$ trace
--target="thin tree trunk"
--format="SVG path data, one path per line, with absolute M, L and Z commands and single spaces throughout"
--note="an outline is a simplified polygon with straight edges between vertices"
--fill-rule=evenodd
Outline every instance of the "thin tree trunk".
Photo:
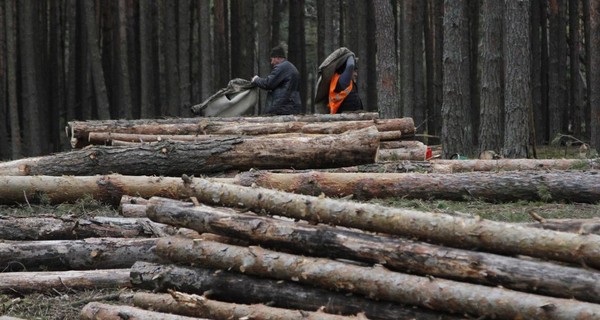
M 116 47 L 118 54 L 117 58 L 118 72 L 118 100 L 120 103 L 116 106 L 118 113 L 120 119 L 131 119 L 133 116 L 133 109 L 131 93 L 132 93 L 130 82 L 129 60 L 128 51 L 127 26 L 127 5 L 126 0 L 119 0 L 118 5 L 118 44 Z
M 567 9 L 566 0 L 554 0 L 548 2 L 549 22 L 548 49 L 549 55 L 549 64 L 548 68 L 549 76 L 549 86 L 548 90 L 549 100 L 549 129 L 550 139 L 553 140 L 557 135 L 566 133 L 568 103 L 567 76 L 567 56 L 566 25 Z
M 153 248 L 157 244 L 157 239 L 94 238 L 89 238 L 84 240 L 59 240 L 4 242 L 0 244 L 0 269 L 7 271 L 29 271 L 88 270 L 129 268 L 138 260 L 160 263 L 165 261 L 155 255 Z
M 571 123 L 573 133 L 575 137 L 582 137 L 582 131 L 584 128 L 583 100 L 582 81 L 580 66 L 580 48 L 582 44 L 580 40 L 580 9 L 579 0 L 569 0 L 569 59 L 570 59 L 569 64 L 570 75 L 569 80 L 570 84 L 569 89 L 570 87 L 570 103 L 571 116 L 569 119 Z
M 140 43 L 139 47 L 140 53 L 140 105 L 140 117 L 143 119 L 156 117 L 158 94 L 156 77 L 157 73 L 156 67 L 158 63 L 156 45 L 156 37 L 157 33 L 156 20 L 156 1 L 140 1 L 139 32 Z
M 533 201 L 568 201 L 594 203 L 600 200 L 600 190 L 595 190 L 600 181 L 598 174 L 586 172 L 558 171 L 549 172 L 535 171 L 477 172 L 457 173 L 450 175 L 443 173 L 339 173 L 311 172 L 295 174 L 255 171 L 239 173 L 236 177 L 236 183 L 245 186 L 255 185 L 273 189 L 316 196 L 323 194 L 329 197 L 344 197 L 349 196 L 361 200 L 367 200 L 379 198 L 442 199 L 459 201 L 473 199 L 492 202 L 528 200 Z M 576 186 L 570 182 L 578 180 Z
M 332 290 L 342 290 L 365 295 L 371 298 L 425 307 L 444 312 L 453 312 L 458 311 L 477 316 L 489 316 L 508 319 L 512 318 L 551 319 L 555 318 L 574 319 L 578 317 L 600 317 L 600 305 L 572 300 L 537 295 L 446 280 L 415 276 L 392 272 L 380 266 L 370 267 L 363 267 L 327 259 L 313 258 L 289 254 L 268 250 L 258 247 L 240 247 L 211 242 L 194 242 L 193 240 L 171 238 L 158 240 L 157 254 L 176 263 L 201 264 L 214 268 L 238 270 L 242 273 L 285 280 L 294 280 Z M 551 304 L 555 307 L 550 312 L 539 306 Z
M 600 1 L 591 1 L 590 10 L 590 36 L 591 38 L 588 56 L 590 57 L 589 70 L 590 75 L 588 84 L 590 92 L 590 111 L 591 115 L 590 122 L 590 131 L 591 135 L 590 146 L 597 151 L 600 151 L 600 89 L 596 84 L 600 83 Z
M 177 3 L 177 29 L 177 65 L 179 70 L 178 75 L 179 94 L 180 99 L 178 107 L 178 115 L 183 116 L 190 115 L 191 113 L 190 108 L 192 104 L 191 99 L 191 63 L 190 59 L 191 29 L 191 0 L 179 0 Z
M 12 218 L 4 217 L 0 222 L 0 239 L 9 240 L 70 240 L 90 238 L 111 237 L 131 238 L 140 237 L 157 237 L 177 234 L 176 230 L 170 226 L 154 223 L 145 218 L 145 205 L 144 208 L 144 215 L 139 219 L 126 218 L 96 217 L 87 219 L 71 217 L 32 217 Z
M 306 108 L 308 99 L 307 92 L 307 80 L 308 78 L 306 64 L 306 51 L 305 47 L 306 43 L 305 28 L 305 0 L 296 0 L 292 1 L 288 1 L 289 11 L 289 30 L 288 41 L 289 47 L 287 51 L 288 53 L 288 60 L 296 66 L 299 72 L 301 81 L 300 80 L 299 89 L 301 100 L 301 113 L 307 113 Z
M 84 0 L 83 3 L 87 41 L 87 48 L 92 69 L 91 74 L 92 75 L 97 114 L 99 119 L 110 119 L 110 108 L 104 76 L 98 38 L 98 24 L 96 20 L 96 13 L 94 8 L 95 0 Z
M 140 261 L 134 264 L 131 269 L 131 282 L 135 288 L 165 292 L 169 288 L 190 293 L 203 294 L 208 298 L 223 301 L 249 304 L 262 303 L 267 303 L 271 306 L 283 308 L 315 311 L 322 308 L 324 312 L 335 314 L 350 315 L 362 312 L 370 319 L 386 320 L 407 319 L 441 320 L 458 319 L 457 317 L 432 312 L 422 308 L 407 307 L 399 304 L 381 301 L 374 301 L 359 296 L 342 294 L 344 293 L 322 289 L 312 286 L 305 286 L 292 281 L 279 281 L 271 279 L 254 277 L 247 275 L 233 273 L 229 271 L 218 271 L 198 266 L 192 268 L 175 264 L 167 265 L 159 265 Z
M 90 302 L 83 307 L 80 314 L 80 320 L 108 320 L 131 319 L 162 320 L 208 320 L 204 318 L 188 317 L 177 315 L 151 311 L 146 310 L 126 305 L 120 305 L 108 304 L 97 302 Z
M 466 0 L 444 0 L 444 69 L 442 119 L 442 127 L 441 140 L 443 147 L 443 158 L 447 158 L 456 153 L 468 156 L 472 154 L 473 144 L 473 131 L 470 114 L 471 102 L 470 88 L 471 84 L 470 74 L 468 6 Z
M 162 115 L 171 116 L 180 116 L 180 107 L 181 107 L 178 56 L 177 52 L 179 48 L 177 40 L 177 1 L 166 0 L 162 4 L 163 6 L 161 14 L 163 14 L 163 33 L 161 39 L 165 70 L 166 102 Z
M 401 116 L 402 109 L 398 104 L 399 94 L 397 85 L 398 79 L 396 63 L 396 58 L 394 46 L 394 19 L 392 15 L 391 3 L 387 0 L 374 0 L 373 3 L 376 23 L 377 61 L 377 101 L 376 103 L 382 118 L 397 118 Z
M 232 170 L 291 168 L 301 169 L 348 166 L 375 162 L 379 143 L 379 137 L 375 126 L 362 129 L 350 131 L 337 135 L 319 135 L 315 137 L 277 137 L 270 139 L 245 139 L 241 136 L 230 136 L 192 143 L 186 142 L 166 142 L 157 144 L 128 147 L 109 147 L 101 146 L 44 156 L 0 163 L 0 175 L 87 175 L 115 173 L 138 175 L 173 175 L 178 176 L 211 173 Z
M 199 1 L 200 36 L 201 70 L 201 101 L 203 101 L 212 95 L 215 87 L 213 68 L 214 59 L 213 58 L 213 47 L 217 47 L 213 43 L 211 36 L 212 34 L 210 26 L 211 26 L 211 14 L 210 1 Z M 220 41 L 219 39 L 214 41 Z
M 125 269 L 88 270 L 78 271 L 51 271 L 29 272 L 4 272 L 0 273 L 0 292 L 14 294 L 16 290 L 19 294 L 51 292 L 65 292 L 75 290 L 96 290 L 104 288 L 119 289 L 130 287 L 130 268 Z
M 163 201 L 157 198 L 152 198 L 148 210 L 148 217 L 155 221 L 193 229 L 201 233 L 208 232 L 242 239 L 271 249 L 310 256 L 327 257 L 333 259 L 345 259 L 383 265 L 389 269 L 418 275 L 431 276 L 493 286 L 500 286 L 511 289 L 564 298 L 575 298 L 583 301 L 600 302 L 600 274 L 580 268 L 566 267 L 557 264 L 449 248 L 395 237 L 381 236 L 323 225 L 319 226 L 247 214 L 241 214 L 234 210 L 223 208 L 181 206 L 171 200 Z
M 415 20 L 414 13 L 415 1 L 422 1 L 420 0 L 405 0 L 400 2 L 400 12 L 399 25 L 401 26 L 399 34 L 400 38 L 399 44 L 400 48 L 399 61 L 400 68 L 399 69 L 400 74 L 402 107 L 401 114 L 406 117 L 415 117 L 415 107 L 414 94 L 415 76 L 414 54 L 413 49 L 415 44 L 414 43 L 413 37 L 418 37 L 418 34 L 414 34 L 415 29 Z
M 503 155 L 509 158 L 526 158 L 531 156 L 530 130 L 531 100 L 532 94 L 530 84 L 531 75 L 530 70 L 530 61 L 529 18 L 530 2 L 526 0 L 518 2 L 507 0 L 505 4 L 505 12 L 504 25 L 506 29 L 503 41 L 505 60 L 504 68 L 505 92 L 504 111 L 505 111 Z
M 329 314 L 319 311 L 315 312 L 294 310 L 272 307 L 261 304 L 249 305 L 223 302 L 215 300 L 211 300 L 199 295 L 187 294 L 170 290 L 170 294 L 155 294 L 143 292 L 136 293 L 133 298 L 133 302 L 135 306 L 146 309 L 173 314 L 196 317 L 207 317 L 210 319 L 242 319 L 297 320 L 340 320 L 363 319 L 352 316 L 345 316 Z
M 16 10 L 14 0 L 7 0 L 4 2 L 6 18 L 6 39 L 7 61 L 7 100 L 10 123 L 11 135 L 11 153 L 12 159 L 18 159 L 22 157 L 23 153 L 21 135 L 21 129 L 19 117 L 19 107 L 17 97 L 17 46 L 15 21 L 14 20 Z

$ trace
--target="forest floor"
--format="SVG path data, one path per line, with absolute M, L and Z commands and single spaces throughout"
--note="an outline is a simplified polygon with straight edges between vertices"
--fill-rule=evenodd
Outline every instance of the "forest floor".
M 479 216 L 486 219 L 509 222 L 535 222 L 529 212 L 533 212 L 545 219 L 562 218 L 585 218 L 600 217 L 600 204 L 528 202 L 524 201 L 509 203 L 491 203 L 479 201 L 459 201 L 437 200 L 428 201 L 418 200 L 396 199 L 392 200 L 379 200 L 371 202 L 389 206 L 402 207 L 431 212 L 439 212 L 456 215 Z M 22 295 L 17 293 L 11 294 L 0 294 L 0 316 L 4 315 L 32 320 L 36 319 L 47 320 L 64 320 L 79 319 L 80 311 L 87 302 L 94 301 L 101 301 L 109 303 L 109 297 L 113 297 L 116 291 L 112 290 L 92 290 L 86 291 L 64 290 L 55 291 L 39 294 Z M 83 218 L 98 216 L 118 216 L 117 208 L 106 206 L 90 199 L 85 199 L 73 204 L 49 205 L 38 205 L 0 206 L 0 216 L 33 216 L 45 214 L 52 215 L 74 215 Z M 550 153 L 546 149 L 544 158 L 569 158 L 573 156 L 575 147 L 570 150 L 564 149 L 553 149 L 554 154 Z

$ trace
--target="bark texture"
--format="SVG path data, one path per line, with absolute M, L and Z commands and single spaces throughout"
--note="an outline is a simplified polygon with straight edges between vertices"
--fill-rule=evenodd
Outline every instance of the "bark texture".
M 293 280 L 333 290 L 342 290 L 369 296 L 370 298 L 421 306 L 444 312 L 462 312 L 478 316 L 495 317 L 500 318 L 563 319 L 591 318 L 600 316 L 600 305 L 572 300 L 547 297 L 513 291 L 446 280 L 414 276 L 390 271 L 382 267 L 363 267 L 331 260 L 305 257 L 267 250 L 257 247 L 238 247 L 214 243 L 170 238 L 160 240 L 157 247 L 157 254 L 176 263 L 200 263 L 209 267 L 235 270 L 241 273 L 272 277 L 284 280 Z M 554 308 L 541 308 L 551 304 Z
M 143 260 L 151 262 L 164 262 L 155 255 L 154 250 L 157 239 L 134 239 L 112 238 L 91 238 L 83 240 L 57 240 L 4 242 L 0 243 L 0 269 L 9 271 L 40 270 L 83 270 L 129 268 L 138 260 Z
M 107 288 L 123 288 L 130 287 L 129 276 L 129 269 L 108 269 L 104 270 L 64 271 L 21 272 L 10 272 L 0 273 L 0 292 L 7 293 L 18 293 L 23 294 L 36 292 L 40 293 L 53 291 L 88 290 Z
M 80 319 L 83 320 L 116 320 L 129 319 L 134 320 L 138 319 L 151 320 L 202 320 L 202 318 L 190 317 L 151 311 L 129 306 L 108 304 L 97 302 L 90 302 L 81 310 Z M 209 319 L 203 318 L 205 320 Z
M 600 183 L 600 175 L 596 172 L 576 171 L 522 171 L 457 173 L 450 175 L 441 173 L 437 174 L 407 173 L 340 173 L 312 172 L 295 174 L 287 173 L 273 173 L 258 171 L 240 173 L 236 177 L 236 183 L 245 186 L 253 185 L 295 193 L 317 196 L 321 194 L 330 197 L 342 197 L 351 196 L 360 200 L 367 200 L 375 198 L 392 198 L 399 197 L 419 199 L 476 200 L 495 202 L 527 200 L 536 201 L 567 201 L 593 203 L 600 201 L 600 191 L 597 187 Z

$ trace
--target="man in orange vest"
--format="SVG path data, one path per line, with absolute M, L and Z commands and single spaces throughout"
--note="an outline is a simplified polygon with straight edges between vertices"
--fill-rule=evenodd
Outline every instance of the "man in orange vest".
M 330 114 L 332 114 L 362 110 L 363 108 L 362 102 L 358 93 L 358 90 L 356 82 L 357 74 L 357 68 L 355 59 L 353 55 L 349 55 L 347 58 L 345 63 L 338 68 L 332 76 L 329 88 L 329 100 L 328 105 L 330 110 Z

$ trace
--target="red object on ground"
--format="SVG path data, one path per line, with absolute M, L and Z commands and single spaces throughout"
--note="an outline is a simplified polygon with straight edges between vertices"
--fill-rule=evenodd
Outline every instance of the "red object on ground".
M 432 158 L 432 149 L 429 147 L 427 147 L 426 152 L 425 160 L 427 160 L 431 158 Z

